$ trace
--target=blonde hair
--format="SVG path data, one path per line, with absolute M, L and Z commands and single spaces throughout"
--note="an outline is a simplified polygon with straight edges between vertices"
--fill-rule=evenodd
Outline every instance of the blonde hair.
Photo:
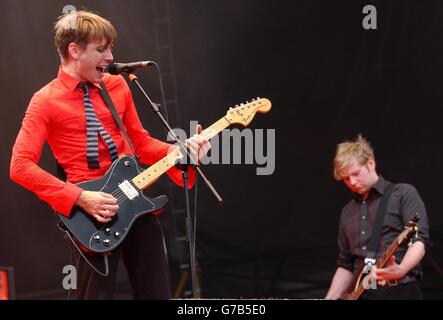
M 374 153 L 373 149 L 368 141 L 360 134 L 352 141 L 346 141 L 337 145 L 335 157 L 333 163 L 334 172 L 334 176 L 336 180 L 343 180 L 343 172 L 353 159 L 357 161 L 359 165 L 363 165 L 367 164 L 368 160 L 374 159 Z
M 55 37 L 55 45 L 62 61 L 68 58 L 68 47 L 70 43 L 77 43 L 83 50 L 91 41 L 106 41 L 106 47 L 112 45 L 117 40 L 117 34 L 112 24 L 107 20 L 91 12 L 85 11 L 73 11 L 59 17 L 54 27 Z

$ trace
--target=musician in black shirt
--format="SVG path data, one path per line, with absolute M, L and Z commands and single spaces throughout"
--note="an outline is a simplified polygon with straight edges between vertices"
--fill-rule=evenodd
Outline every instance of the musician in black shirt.
M 337 261 L 337 269 L 325 299 L 338 299 L 347 291 L 363 266 L 368 253 L 368 247 L 371 237 L 380 201 L 390 183 L 380 177 L 376 171 L 376 164 L 372 147 L 360 134 L 354 141 L 348 141 L 338 145 L 334 161 L 334 175 L 337 180 L 342 180 L 354 192 L 355 196 L 341 211 L 338 240 L 339 250 Z M 424 204 L 415 188 L 411 184 L 399 183 L 394 185 L 389 198 L 382 228 L 380 244 L 375 256 L 380 257 L 402 231 L 406 223 L 417 213 L 419 214 L 418 233 L 409 247 L 405 246 L 400 247 L 386 267 L 379 269 L 373 266 L 373 275 L 377 285 L 366 289 L 361 299 L 421 299 L 422 295 L 418 283 L 422 275 L 419 264 L 425 253 L 425 249 L 429 241 L 429 222 Z

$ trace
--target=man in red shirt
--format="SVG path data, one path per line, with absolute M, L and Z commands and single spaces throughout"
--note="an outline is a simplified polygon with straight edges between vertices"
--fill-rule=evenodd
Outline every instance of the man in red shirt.
M 116 39 L 116 31 L 110 22 L 90 12 L 81 11 L 67 14 L 59 18 L 55 26 L 55 43 L 61 59 L 61 64 L 57 78 L 35 93 L 30 102 L 13 149 L 10 172 L 11 179 L 34 193 L 61 214 L 68 216 L 74 205 L 80 206 L 99 222 L 108 222 L 118 211 L 117 199 L 107 193 L 84 190 L 74 183 L 95 179 L 103 176 L 112 163 L 112 150 L 118 155 L 134 154 L 101 96 L 99 81 L 103 80 L 142 164 L 152 164 L 166 156 L 171 145 L 152 138 L 140 123 L 128 85 L 122 76 L 115 76 L 105 73 L 105 68 L 113 61 L 112 48 Z M 122 246 L 114 251 L 109 260 L 109 275 L 105 277 L 97 273 L 73 250 L 77 265 L 78 279 L 78 296 L 82 299 L 112 298 L 119 256 L 123 255 L 133 289 L 135 298 L 148 299 L 170 298 L 169 275 L 162 234 L 157 218 L 152 214 L 137 221 Z M 66 173 L 67 181 L 63 181 L 40 168 L 38 164 L 45 140 L 49 144 L 56 159 Z M 195 135 L 185 142 L 199 159 L 209 151 L 210 144 L 200 133 L 202 128 L 198 125 Z M 98 146 L 90 142 L 88 123 L 91 113 L 94 117 L 94 124 L 101 127 L 100 132 L 94 131 L 98 136 Z M 173 167 L 167 173 L 176 184 L 184 186 L 180 171 Z M 188 188 L 192 187 L 195 177 L 195 170 L 190 170 Z M 95 155 L 97 163 L 92 166 L 91 155 Z M 90 260 L 94 262 L 97 258 L 90 256 Z M 86 109 L 91 103 L 93 110 Z

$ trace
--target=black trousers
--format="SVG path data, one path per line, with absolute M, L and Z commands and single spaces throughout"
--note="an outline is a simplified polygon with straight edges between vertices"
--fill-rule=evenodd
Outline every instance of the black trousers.
M 423 300 L 421 289 L 417 281 L 413 281 L 404 284 L 400 284 L 396 286 L 389 287 L 388 285 L 384 286 L 380 286 L 375 289 L 366 289 L 361 298 L 361 300 Z
M 161 226 L 157 217 L 152 215 L 148 215 L 138 219 L 131 228 L 130 232 L 121 245 L 108 256 L 109 268 L 109 272 L 108 276 L 101 275 L 92 268 L 80 254 L 76 248 L 72 246 L 72 253 L 73 263 L 77 269 L 77 298 L 81 300 L 88 299 L 113 299 L 115 288 L 118 265 L 121 256 L 126 268 L 133 292 L 133 299 L 168 299 L 171 297 L 170 282 L 170 276 L 163 234 Z M 85 255 L 97 269 L 104 273 L 105 269 L 104 259 L 100 256 Z

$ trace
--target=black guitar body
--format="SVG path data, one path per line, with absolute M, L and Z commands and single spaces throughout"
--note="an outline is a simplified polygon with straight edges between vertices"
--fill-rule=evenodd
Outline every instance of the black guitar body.
M 95 253 L 106 253 L 116 248 L 125 238 L 135 220 L 144 215 L 160 209 L 167 203 L 168 198 L 163 195 L 152 199 L 144 196 L 142 190 L 139 189 L 130 181 L 142 171 L 136 159 L 131 156 L 125 156 L 115 161 L 104 176 L 102 178 L 76 184 L 83 189 L 89 191 L 100 191 L 114 195 L 118 200 L 119 210 L 109 223 L 100 223 L 78 206 L 74 206 L 72 210 L 69 218 L 60 214 L 59 216 L 64 225 L 67 230 L 75 239 L 79 243 L 82 250 Z M 133 187 L 132 192 L 138 191 L 138 195 L 128 197 L 118 185 L 126 180 Z

